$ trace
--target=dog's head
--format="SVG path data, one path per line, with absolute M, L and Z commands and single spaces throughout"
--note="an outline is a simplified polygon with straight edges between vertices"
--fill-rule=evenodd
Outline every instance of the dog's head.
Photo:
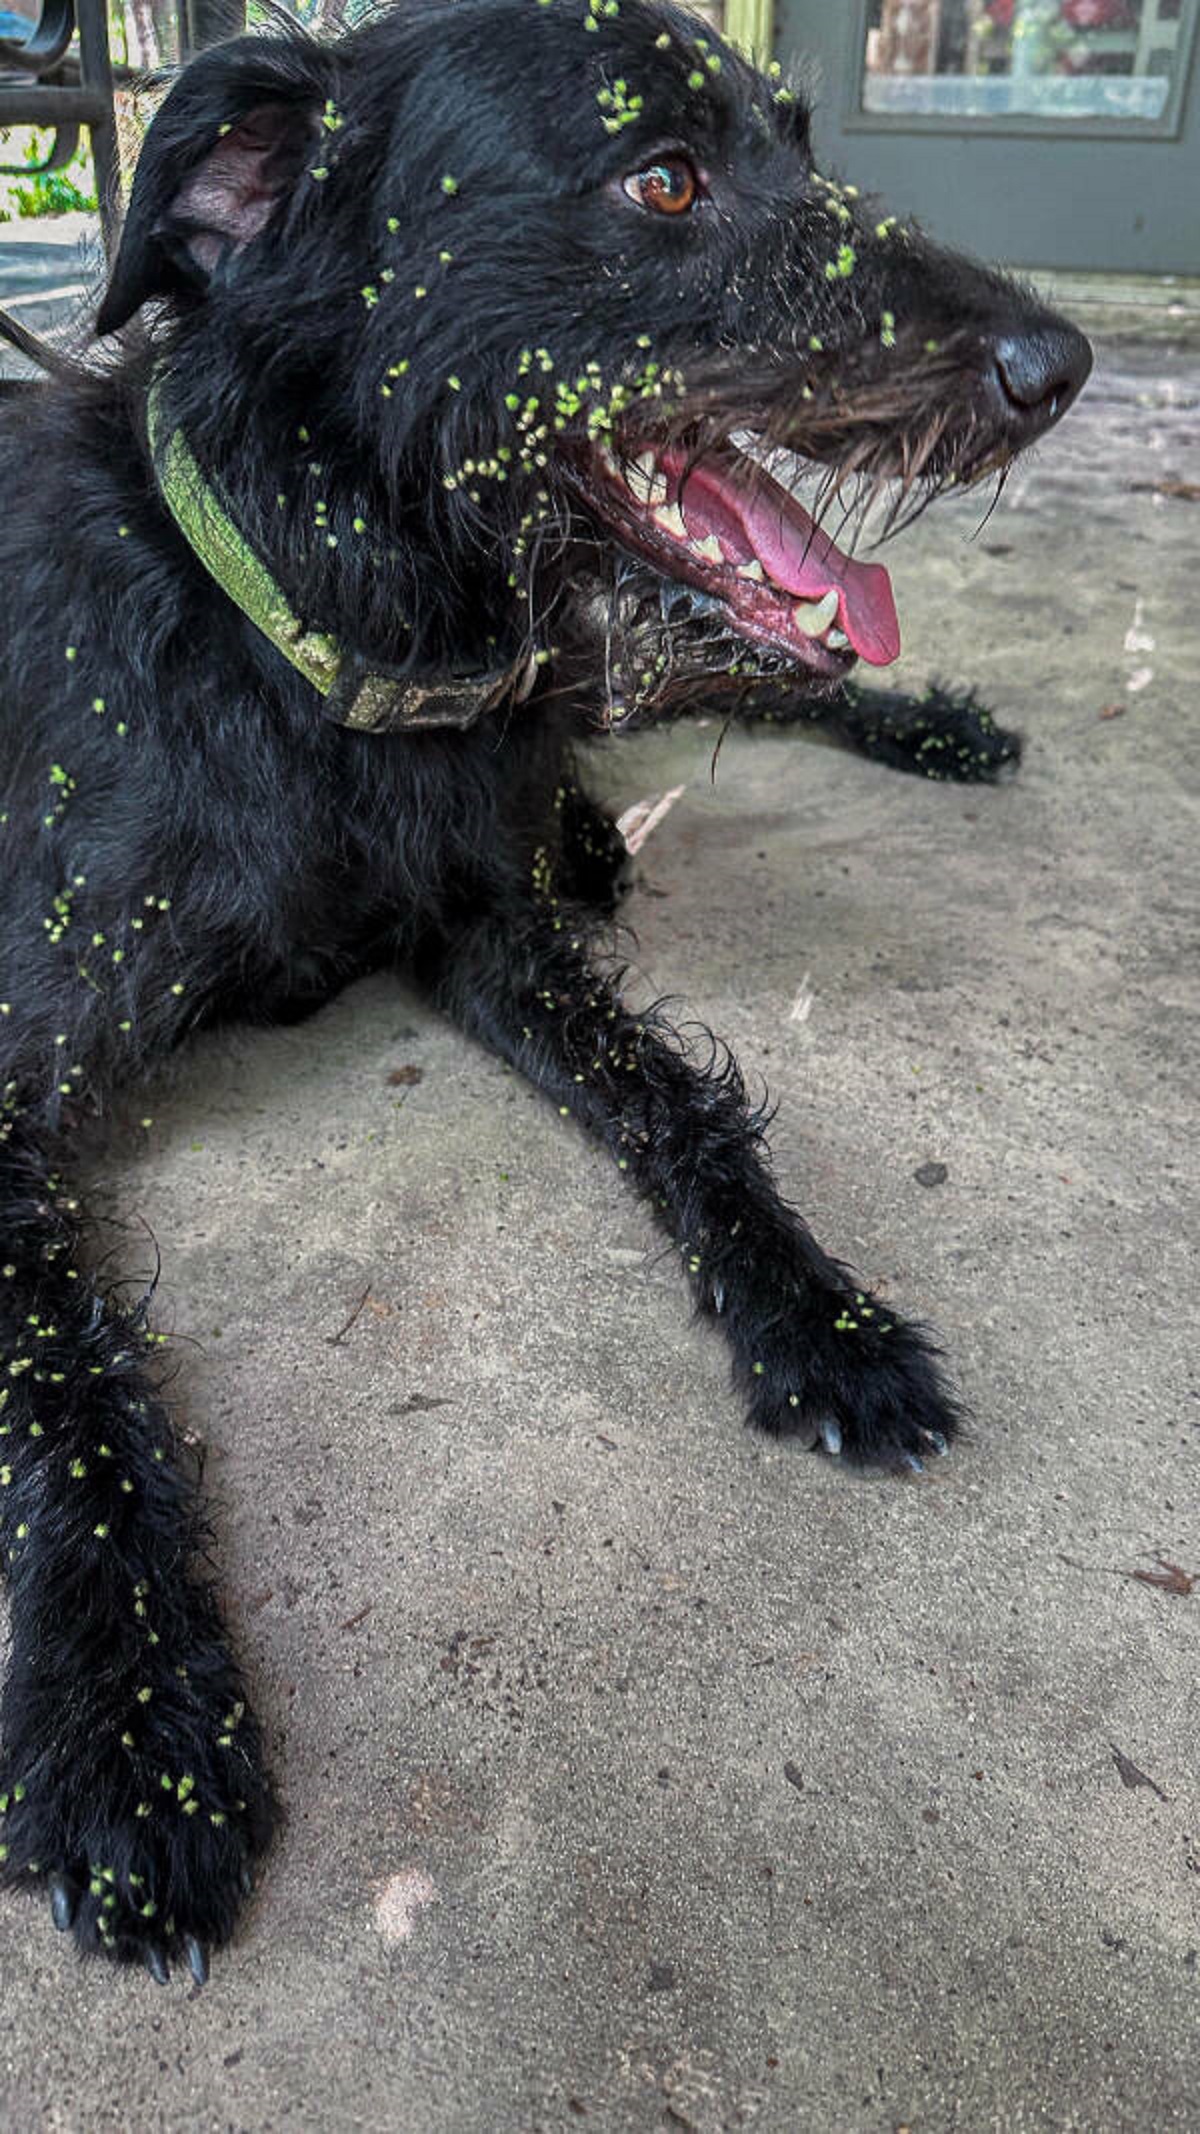
M 1007 279 L 944 251 L 814 167 L 803 96 L 750 66 L 693 16 L 640 0 L 422 0 L 332 44 L 249 38 L 204 55 L 185 72 L 150 129 L 100 329 L 120 327 L 148 298 L 164 300 L 150 339 L 173 413 L 229 495 L 248 536 L 311 618 L 395 663 L 496 662 L 534 653 L 551 676 L 597 673 L 591 712 L 603 721 L 662 715 L 715 675 L 794 677 L 806 690 L 837 683 L 858 659 L 886 665 L 900 644 L 889 579 L 881 563 L 854 559 L 846 529 L 882 489 L 896 522 L 942 487 L 995 474 L 1065 411 L 1087 376 L 1091 352 L 1081 336 Z

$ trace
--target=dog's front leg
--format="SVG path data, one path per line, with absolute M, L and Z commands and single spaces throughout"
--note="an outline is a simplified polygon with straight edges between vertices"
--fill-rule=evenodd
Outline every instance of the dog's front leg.
M 854 752 L 898 770 L 944 782 L 995 783 L 1016 773 L 1023 749 L 1019 734 L 1000 726 L 972 689 L 951 688 L 934 681 L 917 696 L 848 682 L 835 695 L 810 699 L 773 682 L 746 691 L 738 703 L 738 714 L 744 721 L 769 725 L 802 724 L 821 726 L 832 738 Z
M 548 906 L 523 918 L 510 913 L 480 923 L 443 949 L 436 995 L 461 1024 L 514 1064 L 605 1144 L 675 1239 L 701 1310 L 718 1318 L 731 1348 L 734 1374 L 753 1422 L 774 1433 L 796 1433 L 858 1463 L 919 1466 L 924 1455 L 945 1450 L 960 1421 L 928 1340 L 830 1258 L 778 1192 L 765 1157 L 763 1115 L 749 1107 L 736 1063 L 713 1039 L 696 1056 L 656 1011 L 635 1014 L 589 959 L 585 939 L 568 914 Z
M 48 1890 L 56 1926 L 74 1930 L 79 1946 L 138 1961 L 163 1980 L 168 1956 L 180 1954 L 202 1980 L 210 1944 L 226 1940 L 273 1820 L 258 1735 L 209 1585 L 194 1562 L 204 1539 L 193 1490 L 178 1459 L 173 1431 L 146 1366 L 153 1342 L 137 1310 L 127 1312 L 94 1294 L 79 1264 L 77 1210 L 43 1151 L 10 1126 L 0 1144 L 0 1333 L 0 1543 L 10 1591 L 10 1662 L 3 1693 L 0 1780 L 0 1875 L 29 1888 Z

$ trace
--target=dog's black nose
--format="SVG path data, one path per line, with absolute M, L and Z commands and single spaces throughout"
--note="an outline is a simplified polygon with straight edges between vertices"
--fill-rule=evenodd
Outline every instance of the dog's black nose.
M 1023 332 L 1006 334 L 994 342 L 991 350 L 996 378 L 1011 411 L 1016 414 L 1027 439 L 1040 434 L 1058 420 L 1076 398 L 1092 369 L 1092 350 L 1087 338 L 1063 321 L 1054 321 Z

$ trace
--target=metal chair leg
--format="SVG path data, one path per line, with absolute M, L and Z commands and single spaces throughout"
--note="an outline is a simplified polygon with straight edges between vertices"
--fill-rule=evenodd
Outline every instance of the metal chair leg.
M 76 0 L 80 55 L 81 86 L 100 99 L 104 112 L 88 121 L 102 234 L 106 254 L 111 258 L 115 251 L 122 214 L 119 154 L 113 104 L 113 84 L 108 37 L 106 0 Z

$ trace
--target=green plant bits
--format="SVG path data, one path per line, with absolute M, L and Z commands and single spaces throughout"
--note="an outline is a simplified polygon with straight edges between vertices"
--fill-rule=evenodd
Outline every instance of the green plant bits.
M 447 197 L 452 197 L 459 192 L 459 181 L 449 173 L 443 175 L 440 182 L 441 190 Z

